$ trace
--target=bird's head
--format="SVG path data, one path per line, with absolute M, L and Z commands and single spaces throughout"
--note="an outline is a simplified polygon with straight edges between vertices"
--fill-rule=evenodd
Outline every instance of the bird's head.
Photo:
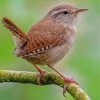
M 87 9 L 80 9 L 68 4 L 62 4 L 64 5 L 59 5 L 55 7 L 49 12 L 48 13 L 46 17 L 47 17 L 53 20 L 54 22 L 59 24 L 59 23 L 65 26 L 69 25 L 73 25 L 76 24 L 77 16 L 80 12 L 83 12 L 89 10 Z

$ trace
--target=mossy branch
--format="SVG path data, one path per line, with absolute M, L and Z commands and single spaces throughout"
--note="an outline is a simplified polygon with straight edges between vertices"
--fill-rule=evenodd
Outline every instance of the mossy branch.
M 12 71 L 4 70 L 0 70 L 0 83 L 5 82 L 15 82 L 22 83 L 26 84 L 24 83 L 29 83 L 39 85 L 38 82 L 38 75 L 40 74 L 32 72 L 20 71 Z M 67 90 L 69 94 L 73 96 L 75 100 L 90 100 L 87 94 L 77 85 L 73 83 L 69 83 L 68 85 L 67 83 Z M 58 75 L 54 73 L 46 73 L 43 75 L 44 81 L 42 81 L 41 85 L 47 85 L 54 84 L 59 86 L 63 88 L 64 86 L 64 82 L 62 78 Z

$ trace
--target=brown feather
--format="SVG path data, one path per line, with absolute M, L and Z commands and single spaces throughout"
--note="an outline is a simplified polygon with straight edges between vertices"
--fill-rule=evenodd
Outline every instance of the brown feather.
M 45 21 L 45 24 L 43 21 L 33 26 L 32 27 L 27 34 L 29 41 L 27 43 L 26 47 L 24 48 L 20 54 L 20 56 L 25 57 L 33 57 L 37 55 L 38 54 L 40 54 L 46 52 L 51 49 L 55 47 L 59 46 L 65 43 L 65 41 L 66 41 L 64 36 L 66 29 L 64 27 L 58 26 L 54 27 L 56 26 L 53 24 L 51 24 Z
M 9 19 L 5 17 L 3 17 L 2 22 L 5 27 L 10 30 L 15 37 L 21 39 L 19 40 L 23 40 L 27 39 L 27 37 L 25 33 L 20 29 Z

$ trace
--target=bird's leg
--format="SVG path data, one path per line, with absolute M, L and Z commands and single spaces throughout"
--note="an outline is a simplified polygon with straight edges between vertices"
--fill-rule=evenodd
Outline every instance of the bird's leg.
M 76 81 L 71 78 L 63 76 L 61 73 L 54 68 L 49 65 L 48 64 L 49 67 L 62 77 L 64 81 L 64 82 L 63 95 L 65 96 L 66 91 L 67 91 L 66 87 L 67 83 L 73 83 L 78 84 Z
M 34 65 L 34 66 L 37 70 L 39 72 L 38 81 L 37 79 L 38 84 L 40 84 L 41 86 L 41 84 L 44 79 L 43 76 L 45 72 L 46 74 L 46 71 L 39 68 L 38 66 Z

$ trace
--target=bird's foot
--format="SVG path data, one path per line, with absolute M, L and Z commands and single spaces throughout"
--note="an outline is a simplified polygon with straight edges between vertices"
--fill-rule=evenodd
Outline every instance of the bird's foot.
M 38 66 L 34 65 L 34 66 L 37 70 L 39 72 L 37 82 L 39 85 L 42 85 L 42 82 L 46 80 L 43 78 L 43 76 L 46 72 L 47 73 L 46 71 L 39 68 Z
M 63 90 L 63 94 L 66 98 L 65 92 L 66 94 L 67 88 L 67 84 L 70 83 L 74 83 L 78 85 L 78 84 L 73 78 L 67 77 L 62 78 L 64 79 L 64 86 Z
M 43 76 L 46 72 L 47 73 L 45 70 L 40 70 L 39 72 L 37 81 L 39 85 L 42 85 L 42 82 L 46 80 L 43 78 Z

